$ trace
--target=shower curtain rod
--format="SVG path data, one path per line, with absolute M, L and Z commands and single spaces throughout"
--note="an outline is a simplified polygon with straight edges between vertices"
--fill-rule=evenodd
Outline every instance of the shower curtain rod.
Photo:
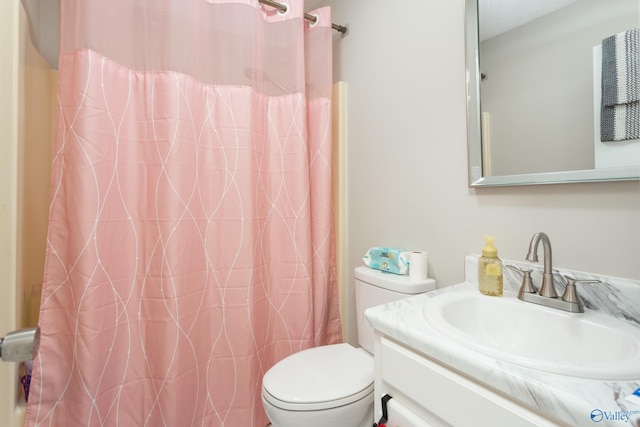
M 259 2 L 275 8 L 282 12 L 287 12 L 287 6 L 283 4 L 270 0 L 258 0 Z M 337 31 L 342 32 L 340 33 L 346 34 L 347 30 L 347 27 L 331 23 L 332 28 Z M 304 18 L 314 23 L 317 21 L 317 17 L 307 13 L 304 13 Z

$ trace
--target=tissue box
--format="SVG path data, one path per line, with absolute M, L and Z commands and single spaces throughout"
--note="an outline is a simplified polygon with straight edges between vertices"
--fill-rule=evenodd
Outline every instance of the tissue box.
M 373 247 L 375 248 L 370 248 L 363 258 L 364 264 L 371 268 L 395 274 L 406 275 L 409 271 L 409 262 L 410 252 L 399 249 L 395 249 L 383 247 Z

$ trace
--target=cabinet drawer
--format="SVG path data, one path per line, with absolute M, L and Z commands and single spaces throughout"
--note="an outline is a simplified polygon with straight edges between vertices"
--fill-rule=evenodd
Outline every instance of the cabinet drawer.
M 389 420 L 386 424 L 389 427 L 432 427 L 432 425 L 423 420 L 410 409 L 406 407 L 396 399 L 391 399 L 387 404 Z
M 498 426 L 540 427 L 557 425 L 542 415 L 516 403 L 500 394 L 489 389 L 455 372 L 388 339 L 381 337 L 381 359 L 382 381 L 412 400 L 427 412 L 435 415 L 447 423 L 457 427 L 485 425 Z

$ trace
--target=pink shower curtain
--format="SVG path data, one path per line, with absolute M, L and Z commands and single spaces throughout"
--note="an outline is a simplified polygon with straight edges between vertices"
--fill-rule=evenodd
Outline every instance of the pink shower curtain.
M 83 427 L 92 426 L 264 426 L 267 422 L 260 399 L 262 376 L 275 362 L 295 351 L 341 340 L 334 266 L 331 181 L 331 20 L 327 7 L 314 12 L 319 20 L 314 26 L 302 18 L 303 0 L 288 0 L 289 10 L 283 14 L 254 0 L 63 0 L 57 131 L 46 264 L 40 319 L 42 336 L 31 386 L 25 426 Z

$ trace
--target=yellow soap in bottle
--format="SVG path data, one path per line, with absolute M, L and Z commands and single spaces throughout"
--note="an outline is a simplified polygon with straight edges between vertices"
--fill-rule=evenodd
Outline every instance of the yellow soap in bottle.
M 495 238 L 492 236 L 487 236 L 485 239 L 485 245 L 482 249 L 482 255 L 478 261 L 478 274 L 479 290 L 483 295 L 497 296 L 501 296 L 503 293 L 502 261 L 498 257 L 497 249 L 494 245 Z

